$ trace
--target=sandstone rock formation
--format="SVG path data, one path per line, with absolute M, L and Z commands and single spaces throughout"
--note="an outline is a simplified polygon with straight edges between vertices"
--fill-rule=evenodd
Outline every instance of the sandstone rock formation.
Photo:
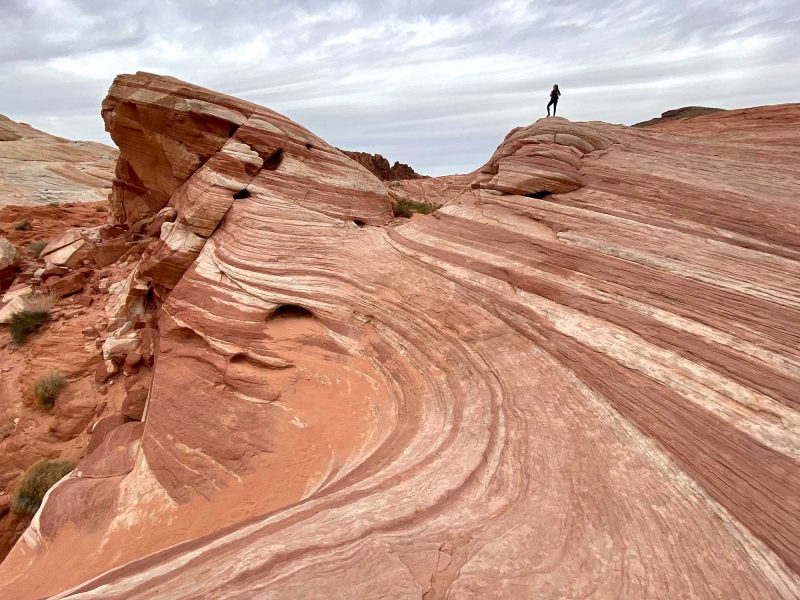
M 363 166 L 382 181 L 395 181 L 424 178 L 408 165 L 397 161 L 391 166 L 388 160 L 380 154 L 372 154 L 365 152 L 341 150 L 343 153 Z
M 0 595 L 12 597 L 104 598 L 200 597 L 519 598 L 607 597 L 794 598 L 800 594 L 800 484 L 797 395 L 800 384 L 800 215 L 795 204 L 800 188 L 800 105 L 720 113 L 650 130 L 550 118 L 511 132 L 486 165 L 470 176 L 420 181 L 413 193 L 446 205 L 431 215 L 393 222 L 387 189 L 366 170 L 302 128 L 272 111 L 165 77 L 141 74 L 117 77 L 102 108 L 106 124 L 121 151 L 111 202 L 115 220 L 143 233 L 166 207 L 173 210 L 126 279 L 115 283 L 106 313 L 118 329 L 103 344 L 104 360 L 124 369 L 136 332 L 154 330 L 154 376 L 145 402 L 133 386 L 125 410 L 143 422 L 102 421 L 93 453 L 53 489 L 31 525 L 0 568 Z
M 0 114 L 0 207 L 7 205 L 28 205 L 75 202 L 91 202 L 103 200 L 107 197 L 117 154 L 116 150 L 100 143 L 69 140 L 53 136 L 22 123 L 17 123 Z
M 658 117 L 634 124 L 633 127 L 646 127 L 672 121 L 678 120 L 711 114 L 722 111 L 723 109 L 709 107 L 693 106 L 689 106 L 676 109 L 669 110 L 663 113 Z
M 74 230 L 103 246 L 101 232 L 116 236 L 116 228 L 103 225 L 109 215 L 103 207 L 92 203 L 43 205 L 8 205 L 0 208 L 0 233 L 13 247 L 18 260 L 9 273 L 14 285 L 0 297 L 0 323 L 7 323 L 13 314 L 27 307 L 26 298 L 50 292 L 55 303 L 47 324 L 20 347 L 11 343 L 6 326 L 0 327 L 0 482 L 0 560 L 4 556 L 30 521 L 29 516 L 13 513 L 10 502 L 22 474 L 41 458 L 79 459 L 85 456 L 93 436 L 92 431 L 96 420 L 118 414 L 127 398 L 127 388 L 115 381 L 100 385 L 95 384 L 95 369 L 101 358 L 101 344 L 107 335 L 104 328 L 105 289 L 117 278 L 123 278 L 133 265 L 116 265 L 112 268 L 98 268 L 101 252 L 95 251 L 92 259 L 74 267 L 49 265 L 28 248 L 31 243 L 58 239 Z M 39 408 L 33 398 L 32 385 L 37 376 L 56 369 L 67 377 L 67 384 L 50 412 Z M 147 366 L 124 378 L 128 388 L 147 379 Z M 13 223 L 22 218 L 30 223 L 30 229 L 17 230 Z

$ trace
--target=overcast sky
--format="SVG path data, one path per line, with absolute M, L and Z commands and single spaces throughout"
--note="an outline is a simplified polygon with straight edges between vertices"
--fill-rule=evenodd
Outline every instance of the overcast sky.
M 553 82 L 563 90 L 558 113 L 570 119 L 633 123 L 684 105 L 703 105 L 727 108 L 800 101 L 800 2 L 796 0 L 685 2 L 678 0 L 552 2 L 548 0 L 520 0 L 460 2 L 441 0 L 308 2 L 223 0 L 146 1 L 74 0 L 0 1 L 0 113 L 60 136 L 109 142 L 99 115 L 100 104 L 115 74 L 140 70 L 166 74 L 262 104 L 289 116 L 338 147 L 381 153 L 431 175 L 471 171 L 485 162 L 509 129 L 542 117 Z

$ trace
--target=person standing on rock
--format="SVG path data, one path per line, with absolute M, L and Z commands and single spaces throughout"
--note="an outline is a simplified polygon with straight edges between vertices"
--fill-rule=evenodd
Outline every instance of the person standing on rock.
M 559 97 L 560 97 L 561 93 L 557 84 L 556 83 L 550 93 L 550 101 L 547 106 L 547 117 L 551 116 L 550 113 L 550 106 L 553 105 L 553 116 L 556 116 L 556 109 Z

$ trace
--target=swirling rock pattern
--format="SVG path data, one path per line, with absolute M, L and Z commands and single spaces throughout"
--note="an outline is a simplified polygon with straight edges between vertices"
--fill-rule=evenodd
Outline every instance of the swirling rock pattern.
M 69 140 L 51 135 L 23 123 L 18 123 L 0 114 L 0 207 L 10 205 L 25 206 L 46 205 L 77 202 L 91 202 L 103 200 L 107 197 L 117 155 L 116 150 L 101 143 Z
M 140 182 L 137 201 L 115 200 L 117 218 L 141 218 L 171 203 L 179 224 L 201 241 L 167 246 L 190 257 L 163 290 L 158 353 L 143 425 L 119 430 L 55 489 L 1 570 L 6 592 L 34 591 L 72 598 L 538 598 L 591 597 L 796 598 L 800 592 L 800 482 L 797 403 L 800 386 L 800 245 L 799 105 L 725 112 L 651 130 L 551 118 L 511 133 L 486 165 L 470 177 L 413 181 L 422 197 L 447 187 L 446 205 L 436 213 L 389 225 L 390 203 L 383 184 L 322 141 L 275 113 L 167 78 L 141 74 L 119 77 L 104 105 L 106 122 L 151 133 L 117 137 L 124 171 Z M 68 557 L 80 549 L 102 549 L 81 563 Z

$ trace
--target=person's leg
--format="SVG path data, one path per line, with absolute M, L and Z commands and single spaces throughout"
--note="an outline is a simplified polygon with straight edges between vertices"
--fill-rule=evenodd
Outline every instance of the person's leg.
M 549 118 L 550 114 L 550 106 L 554 104 L 553 103 L 552 98 L 551 100 L 547 105 L 547 115 Z
M 553 116 L 556 116 L 557 102 L 558 101 L 553 101 Z

